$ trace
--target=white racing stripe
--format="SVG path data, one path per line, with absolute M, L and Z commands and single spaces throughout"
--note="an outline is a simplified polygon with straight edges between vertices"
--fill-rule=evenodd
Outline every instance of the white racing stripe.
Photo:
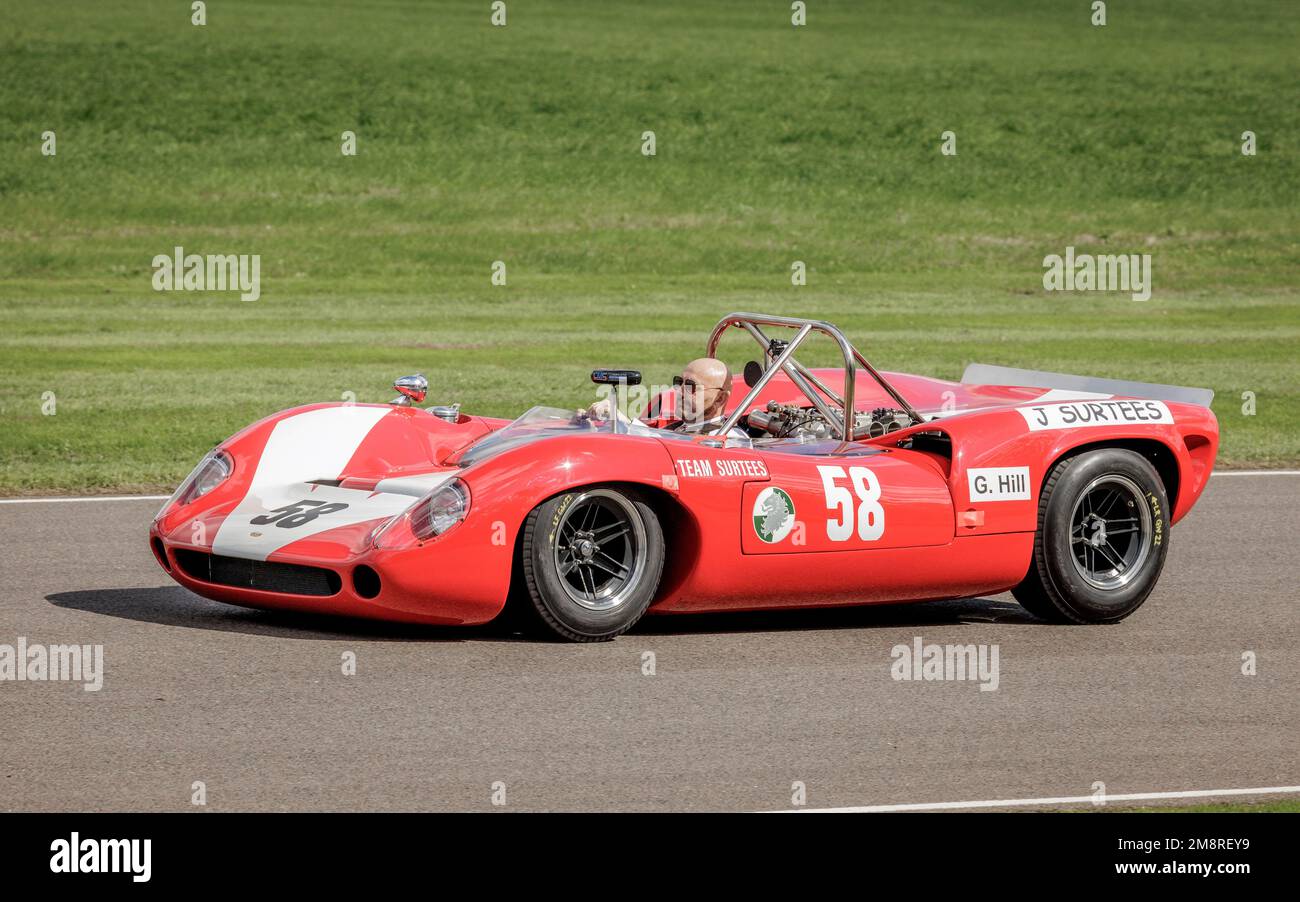
M 952 802 L 903 804 L 811 809 L 786 809 L 770 813 L 878 813 L 920 811 L 964 810 L 1052 805 L 1096 803 L 1099 799 L 1108 805 L 1118 802 L 1142 801 L 1168 799 L 1192 799 L 1255 795 L 1300 794 L 1300 786 L 1269 787 L 1120 794 L 1108 794 L 1103 797 L 1091 796 L 989 800 Z
M 262 450 L 249 492 L 265 487 L 312 480 L 337 478 L 370 431 L 392 409 L 366 406 L 340 406 L 319 409 L 291 416 L 276 423 Z
M 246 496 L 221 524 L 212 542 L 213 553 L 263 560 L 281 547 L 330 529 L 399 513 L 413 502 L 412 497 L 308 484 L 309 480 L 338 478 L 365 438 L 389 408 L 345 406 L 318 409 L 283 419 L 271 429 Z
M 400 494 L 377 494 L 367 490 L 344 489 L 307 483 L 294 483 L 250 492 L 235 510 L 222 522 L 212 545 L 214 553 L 261 560 L 283 547 L 321 532 L 378 518 L 390 518 L 402 512 L 417 501 L 417 497 Z

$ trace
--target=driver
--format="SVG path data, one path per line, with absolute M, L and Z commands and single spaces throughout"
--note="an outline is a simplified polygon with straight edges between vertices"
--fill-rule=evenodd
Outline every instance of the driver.
M 690 362 L 674 382 L 680 419 L 671 422 L 664 428 L 682 433 L 711 434 L 717 432 L 724 424 L 726 403 L 731 393 L 732 379 L 729 367 L 723 361 L 713 358 L 700 358 Z M 593 419 L 608 420 L 612 404 L 610 397 L 598 401 L 579 413 Z M 727 438 L 747 439 L 748 435 L 741 429 L 733 427 Z M 630 420 L 619 411 L 619 420 L 645 426 L 638 420 Z

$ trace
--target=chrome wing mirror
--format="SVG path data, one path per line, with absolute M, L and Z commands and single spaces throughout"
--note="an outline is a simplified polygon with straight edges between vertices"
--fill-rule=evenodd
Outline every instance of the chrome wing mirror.
M 411 406 L 413 402 L 422 403 L 425 399 L 428 389 L 428 381 L 422 373 L 398 378 L 393 384 L 394 388 L 400 395 L 389 403 L 398 406 Z

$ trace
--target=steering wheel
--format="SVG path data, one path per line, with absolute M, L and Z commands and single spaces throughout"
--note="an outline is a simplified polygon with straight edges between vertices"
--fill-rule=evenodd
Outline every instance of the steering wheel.
M 595 419 L 588 416 L 585 410 L 577 410 L 571 422 L 573 426 L 580 427 L 585 425 L 590 432 L 596 432 L 600 430 Z M 599 421 L 606 424 L 609 421 Z

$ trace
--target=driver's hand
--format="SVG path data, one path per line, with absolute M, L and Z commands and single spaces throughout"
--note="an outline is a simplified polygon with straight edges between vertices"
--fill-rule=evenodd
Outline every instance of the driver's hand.
M 590 405 L 586 410 L 580 413 L 590 419 L 605 420 L 610 420 L 611 406 L 611 402 L 609 398 L 604 398 Z

